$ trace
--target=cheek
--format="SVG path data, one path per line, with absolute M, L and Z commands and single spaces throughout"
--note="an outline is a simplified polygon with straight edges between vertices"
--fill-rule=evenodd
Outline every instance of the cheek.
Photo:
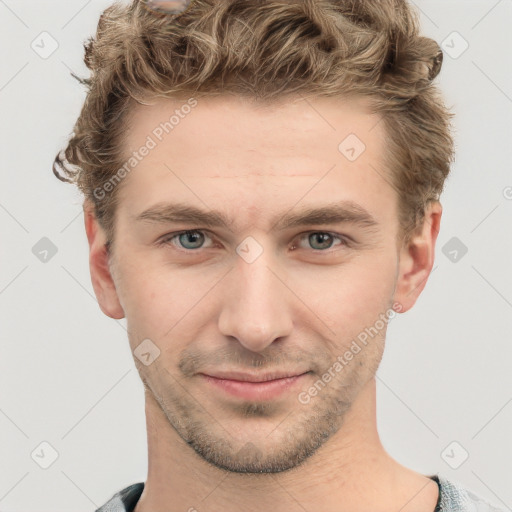
M 116 287 L 119 298 L 126 316 L 129 330 L 137 331 L 137 336 L 148 336 L 147 329 L 158 320 L 164 320 L 163 316 L 172 314 L 173 309 L 171 304 L 172 296 L 169 291 L 177 288 L 176 283 L 173 283 L 171 274 L 163 275 L 160 269 L 152 268 L 145 264 L 143 259 L 134 256 L 131 260 L 121 260 L 117 266 L 117 273 Z
M 220 278 L 215 275 L 210 276 L 203 274 L 189 272 L 185 269 L 171 268 L 165 265 L 146 265 L 135 257 L 125 265 L 120 265 L 120 274 L 118 292 L 126 317 L 129 331 L 139 338 L 149 337 L 162 342 L 162 338 L 171 336 L 192 321 L 197 322 L 202 308 L 207 301 L 201 300 Z
M 316 324 L 320 319 L 336 333 L 336 338 L 343 339 L 355 335 L 366 327 L 374 324 L 377 317 L 389 309 L 396 279 L 396 255 L 390 246 L 355 254 L 336 265 L 290 265 L 284 272 L 283 279 L 301 300 L 289 298 L 297 306 L 290 312 L 299 324 L 302 318 Z M 213 299 L 213 295 L 207 292 L 212 288 L 220 289 L 216 285 L 224 272 L 212 270 L 199 273 L 186 268 L 171 268 L 165 265 L 157 265 L 145 256 L 129 250 L 130 258 L 118 261 L 119 279 L 115 282 L 119 297 L 127 319 L 129 330 L 138 338 L 153 337 L 158 340 L 178 322 L 177 331 L 193 319 L 200 326 L 207 316 L 219 313 L 218 308 L 222 306 L 222 298 Z M 309 311 L 305 316 L 304 307 Z
M 366 327 L 374 324 L 380 313 L 384 314 L 390 309 L 396 280 L 396 260 L 393 254 L 381 252 L 363 255 L 337 267 L 319 267 L 308 272 L 303 272 L 298 279 L 297 293 L 300 297 L 304 297 L 307 304 L 340 337 L 353 336 Z

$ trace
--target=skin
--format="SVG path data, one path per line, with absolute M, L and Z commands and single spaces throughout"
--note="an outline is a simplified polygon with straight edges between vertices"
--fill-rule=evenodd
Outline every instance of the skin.
M 182 13 L 188 6 L 190 0 L 159 1 L 157 0 L 147 0 L 146 3 L 149 8 L 154 10 L 158 12 L 163 12 L 173 14 Z
M 375 511 L 433 512 L 439 496 L 436 482 L 399 464 L 383 449 L 376 426 L 376 372 L 383 354 L 386 331 L 385 325 L 307 404 L 297 398 L 322 377 L 365 328 L 376 325 L 379 316 L 392 308 L 403 313 L 414 305 L 432 269 L 442 210 L 439 201 L 429 204 L 424 223 L 406 246 L 399 244 L 398 198 L 382 166 L 386 137 L 378 117 L 370 115 L 364 100 L 323 98 L 287 100 L 267 109 L 237 97 L 200 99 L 197 106 L 121 181 L 115 226 L 116 238 L 110 259 L 105 249 L 106 238 L 88 202 L 84 206 L 92 283 L 102 312 L 115 319 L 126 317 L 132 351 L 148 337 L 161 353 L 148 367 L 133 357 L 145 388 L 149 464 L 148 475 L 136 512 L 210 511 L 337 512 Z M 299 384 L 271 400 L 247 400 L 229 395 L 213 387 L 198 373 L 217 370 L 263 371 L 280 370 L 310 371 Z M 371 229 L 350 223 L 308 225 L 282 230 L 270 230 L 284 214 L 351 200 L 371 214 L 378 223 Z M 221 210 L 231 221 L 229 227 L 208 230 L 194 222 L 162 223 L 133 220 L 142 212 L 158 202 L 179 202 L 207 210 Z M 143 145 L 149 133 L 185 102 L 160 98 L 155 104 L 136 106 L 124 140 L 127 155 Z M 350 132 L 365 143 L 367 149 L 352 163 L 337 148 Z M 235 249 L 250 235 L 264 251 L 251 264 L 238 255 Z M 165 245 L 155 245 L 165 236 L 188 229 L 202 230 L 195 238 L 176 237 Z M 336 236 L 349 237 L 352 243 L 344 246 Z M 334 234 L 327 241 L 309 234 Z

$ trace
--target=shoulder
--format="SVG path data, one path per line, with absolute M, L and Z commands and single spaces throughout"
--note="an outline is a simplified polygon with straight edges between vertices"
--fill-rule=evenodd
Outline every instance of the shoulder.
M 498 508 L 490 503 L 484 498 L 460 485 L 459 483 L 451 481 L 441 475 L 435 475 L 439 478 L 440 494 L 439 504 L 438 508 L 440 512 L 505 512 L 505 508 Z
M 110 500 L 98 509 L 95 512 L 132 512 L 141 495 L 144 488 L 144 483 L 140 482 L 131 485 L 114 494 Z

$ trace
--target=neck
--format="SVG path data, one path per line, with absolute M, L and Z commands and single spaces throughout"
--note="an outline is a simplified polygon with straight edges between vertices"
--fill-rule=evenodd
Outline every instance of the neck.
M 426 477 L 404 467 L 392 459 L 383 448 L 376 427 L 376 381 L 372 378 L 361 391 L 348 412 L 341 428 L 303 464 L 288 471 L 271 474 L 244 474 L 232 473 L 215 467 L 203 460 L 177 433 L 171 425 L 150 391 L 146 388 L 146 412 L 148 443 L 148 475 L 143 493 L 134 512 L 166 512 L 183 511 L 234 512 L 239 510 L 285 512 L 310 510 L 346 512 L 399 510 L 403 512 L 434 512 L 438 494 L 437 484 Z

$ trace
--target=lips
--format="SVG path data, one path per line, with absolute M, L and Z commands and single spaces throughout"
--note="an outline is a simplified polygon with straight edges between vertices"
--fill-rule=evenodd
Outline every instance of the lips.
M 239 372 L 234 372 L 229 372 L 202 373 L 204 375 L 219 379 L 246 382 L 258 383 L 299 376 L 307 372 L 305 371 L 275 372 L 262 373 L 258 374 L 254 374 Z
M 255 374 L 238 372 L 215 372 L 215 374 L 207 374 L 203 373 L 199 374 L 202 378 L 207 386 L 211 386 L 214 390 L 238 399 L 257 401 L 266 401 L 275 399 L 298 388 L 310 372 L 284 372 L 271 372 Z

